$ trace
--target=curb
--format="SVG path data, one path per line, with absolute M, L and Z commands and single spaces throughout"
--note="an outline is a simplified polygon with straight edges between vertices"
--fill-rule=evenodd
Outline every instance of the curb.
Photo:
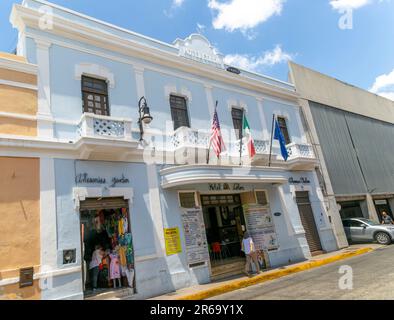
M 346 252 L 322 259 L 310 261 L 295 265 L 286 267 L 283 269 L 269 271 L 249 279 L 236 280 L 230 283 L 224 285 L 201 291 L 197 293 L 182 296 L 174 300 L 202 300 L 234 291 L 251 286 L 280 278 L 288 275 L 297 273 L 322 266 L 353 257 L 365 254 L 374 251 L 374 248 L 367 247 L 348 252 Z

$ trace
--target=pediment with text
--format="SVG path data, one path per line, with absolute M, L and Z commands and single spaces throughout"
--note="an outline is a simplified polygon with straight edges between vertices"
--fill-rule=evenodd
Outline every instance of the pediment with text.
M 198 34 L 193 34 L 184 40 L 180 39 L 175 40 L 174 44 L 179 50 L 179 55 L 183 57 L 219 68 L 224 69 L 224 56 L 217 51 L 211 44 L 207 38 L 202 35 Z

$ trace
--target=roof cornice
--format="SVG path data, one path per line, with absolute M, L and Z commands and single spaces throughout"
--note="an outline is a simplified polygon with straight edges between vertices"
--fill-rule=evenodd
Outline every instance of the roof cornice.
M 177 54 L 151 46 L 147 44 L 123 38 L 111 33 L 71 21 L 54 14 L 53 21 L 53 29 L 49 31 L 55 35 L 81 42 L 100 48 L 118 52 L 127 56 L 131 56 L 151 62 L 180 70 L 189 73 L 238 86 L 254 91 L 272 95 L 295 102 L 299 97 L 295 90 L 288 89 L 268 83 L 245 77 L 236 76 L 226 71 L 181 57 Z M 14 5 L 11 14 L 11 21 L 14 27 L 18 28 L 20 31 L 24 31 L 26 26 L 34 29 L 38 29 L 39 21 L 41 14 L 36 10 L 19 5 Z M 290 83 L 289 86 L 293 87 Z

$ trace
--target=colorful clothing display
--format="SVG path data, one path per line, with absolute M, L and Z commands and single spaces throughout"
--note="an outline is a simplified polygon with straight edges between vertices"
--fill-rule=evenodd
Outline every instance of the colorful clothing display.
M 107 210 L 91 211 L 92 216 L 90 222 L 92 228 L 87 241 L 83 240 L 88 244 L 89 248 L 94 248 L 99 245 L 108 252 L 104 255 L 104 251 L 93 252 L 88 254 L 87 260 L 91 260 L 89 267 L 98 269 L 98 279 L 92 278 L 90 280 L 98 281 L 99 288 L 115 288 L 115 281 L 112 285 L 112 280 L 116 280 L 125 277 L 130 287 L 134 287 L 134 254 L 132 238 L 130 231 L 130 224 L 128 218 L 128 209 L 125 208 L 116 210 Z M 97 237 L 93 237 L 92 232 L 97 232 L 103 239 Z M 103 231 L 98 233 L 98 228 Z
M 120 262 L 121 266 L 126 266 L 127 264 L 126 252 L 126 248 L 125 247 L 121 247 L 119 248 L 119 252 Z
M 120 266 L 119 262 L 119 258 L 118 254 L 114 253 L 113 253 L 109 255 L 111 260 L 110 267 L 110 279 L 112 280 L 121 278 Z

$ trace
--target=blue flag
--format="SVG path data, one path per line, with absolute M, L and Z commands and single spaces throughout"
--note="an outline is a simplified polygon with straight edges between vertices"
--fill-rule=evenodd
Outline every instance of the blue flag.
M 285 139 L 281 130 L 279 124 L 277 120 L 275 120 L 275 131 L 274 138 L 275 140 L 279 140 L 280 143 L 280 147 L 282 156 L 286 162 L 288 160 L 289 156 L 286 145 Z

